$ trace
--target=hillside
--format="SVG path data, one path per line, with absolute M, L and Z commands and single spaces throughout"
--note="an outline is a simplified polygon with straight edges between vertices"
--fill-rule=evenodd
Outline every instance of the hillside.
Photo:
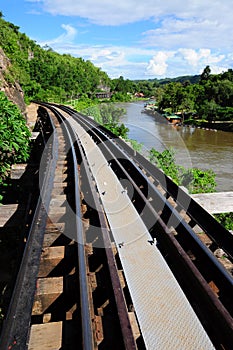
M 186 82 L 190 82 L 191 84 L 195 84 L 199 83 L 200 79 L 201 76 L 199 75 L 188 76 L 190 75 L 186 76 L 182 76 L 173 78 L 169 78 L 159 79 L 158 81 L 160 85 L 166 84 L 172 82 L 178 82 L 182 83 L 182 84 Z
M 84 106 L 88 107 L 94 97 L 106 95 L 106 90 L 112 102 L 123 101 L 131 101 L 132 97 L 138 92 L 144 97 L 149 98 L 153 96 L 157 101 L 160 110 L 168 110 L 172 113 L 180 112 L 184 118 L 185 114 L 189 116 L 195 115 L 195 120 L 191 119 L 190 123 L 196 122 L 196 117 L 202 121 L 207 122 L 219 121 L 228 122 L 233 120 L 233 69 L 229 70 L 220 74 L 211 74 L 211 70 L 208 65 L 201 75 L 183 76 L 170 79 L 131 80 L 125 79 L 121 76 L 117 79 L 110 79 L 106 73 L 89 61 L 79 57 L 74 57 L 68 54 L 59 54 L 47 46 L 42 47 L 19 31 L 19 27 L 4 20 L 0 11 L 0 90 L 4 91 L 8 98 L 18 105 L 23 113 L 25 109 L 25 103 L 34 100 L 51 101 L 59 103 L 63 103 L 71 99 L 84 100 Z M 226 125 L 227 130 L 232 130 L 232 126 Z M 105 93 L 101 95 L 101 91 Z
M 21 101 L 17 97 L 13 97 L 13 93 L 8 90 L 12 87 L 15 91 L 19 91 L 26 101 L 37 99 L 47 100 L 49 97 L 58 102 L 63 102 L 71 97 L 76 97 L 84 93 L 91 96 L 99 89 L 104 86 L 109 86 L 110 82 L 108 75 L 99 68 L 94 66 L 90 61 L 86 61 L 81 58 L 76 58 L 66 54 L 61 55 L 55 52 L 49 47 L 42 48 L 36 43 L 24 34 L 20 32 L 18 27 L 11 23 L 4 20 L 0 14 L 0 41 L 1 45 L 0 58 L 1 67 L 0 86 L 1 90 L 4 90 L 8 97 L 21 105 Z
M 172 82 L 176 82 L 184 84 L 184 83 L 188 82 L 191 84 L 195 84 L 199 83 L 201 75 L 187 75 L 185 76 L 181 76 L 173 78 L 166 78 L 156 79 L 158 78 L 152 79 L 148 79 L 147 81 L 157 86 L 164 85 Z M 137 83 L 145 81 L 146 80 L 134 80 L 135 83 Z

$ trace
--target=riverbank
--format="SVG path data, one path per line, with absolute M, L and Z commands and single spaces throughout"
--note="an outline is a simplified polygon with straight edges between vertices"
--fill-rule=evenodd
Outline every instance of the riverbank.
M 126 109 L 126 114 L 120 118 L 120 122 L 124 123 L 129 130 L 128 137 L 144 145 L 145 152 L 153 147 L 160 152 L 171 147 L 175 150 L 175 155 L 177 164 L 189 168 L 211 169 L 215 172 L 217 185 L 216 192 L 233 191 L 233 180 L 232 176 L 233 170 L 232 158 L 233 142 L 233 138 L 231 132 L 224 132 L 220 130 L 217 132 L 213 129 L 190 125 L 184 126 L 174 126 L 168 123 L 161 115 L 154 113 L 142 113 L 144 102 L 137 102 L 135 103 L 122 103 L 117 105 Z
M 199 121 L 191 120 L 183 123 L 185 124 L 183 125 L 189 126 L 201 128 L 208 130 L 219 130 L 227 132 L 233 132 L 233 121 L 216 121 L 212 122 L 204 121 L 197 120 Z
M 218 120 L 210 122 L 211 121 L 206 121 L 194 119 L 189 119 L 182 122 L 181 121 L 176 125 L 183 126 L 187 126 L 205 129 L 206 130 L 219 130 L 227 132 L 233 132 L 233 121 L 222 121 Z M 167 120 L 162 114 L 155 110 L 151 109 L 144 109 L 140 112 L 150 115 L 154 117 L 156 121 L 167 124 L 171 124 L 175 125 Z

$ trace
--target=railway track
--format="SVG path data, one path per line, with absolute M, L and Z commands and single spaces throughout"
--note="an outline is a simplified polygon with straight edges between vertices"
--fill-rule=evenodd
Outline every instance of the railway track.
M 153 258 L 156 250 L 169 267 L 182 289 L 200 322 L 200 326 L 190 309 L 183 323 L 193 322 L 206 343 L 202 348 L 231 349 L 233 342 L 232 299 L 233 281 L 231 276 L 211 252 L 219 247 L 226 252 L 228 259 L 233 260 L 233 237 L 185 193 L 174 185 L 173 182 L 141 156 L 112 134 L 89 118 L 75 112 L 68 107 L 43 104 L 45 109 L 42 118 L 50 118 L 51 126 L 51 136 L 48 142 L 41 165 L 41 196 L 38 203 L 14 292 L 2 333 L 0 344 L 1 349 L 36 349 L 57 348 L 72 349 L 77 347 L 87 349 L 141 349 L 148 348 L 149 339 L 140 310 L 140 300 L 132 288 L 133 283 L 129 272 L 128 257 L 132 249 L 132 237 L 128 238 L 126 218 L 120 219 L 127 213 L 134 215 L 138 227 L 143 224 L 147 232 L 145 238 Z M 108 181 L 112 173 L 120 185 L 120 195 L 127 197 L 128 202 L 118 217 L 117 225 L 121 219 L 123 221 L 121 234 L 114 222 L 114 215 L 107 209 L 109 205 L 108 194 L 109 190 Z M 194 226 L 199 225 L 211 241 L 210 249 L 206 247 L 193 231 Z M 97 176 L 104 166 L 94 170 L 100 153 L 104 158 L 106 169 L 106 179 Z M 167 338 L 171 328 L 175 328 L 176 319 L 171 326 L 163 325 L 161 339 Z M 88 147 L 99 149 L 95 156 L 88 152 Z M 156 266 L 152 265 L 148 267 L 153 273 L 153 281 L 156 276 Z M 195 340 L 192 347 L 183 344 L 182 349 L 196 349 Z M 169 305 L 171 301 L 164 292 L 164 304 Z M 138 278 L 143 279 L 143 264 L 141 270 Z M 165 349 L 173 349 L 172 340 Z M 158 329 L 160 324 L 155 314 Z M 152 281 L 147 280 L 148 285 L 153 285 Z M 190 323 L 190 332 L 194 324 Z
M 52 132 L 43 156 L 40 169 L 40 184 L 41 196 L 38 203 L 12 299 L 2 331 L 0 349 L 44 349 L 48 348 L 55 349 L 59 348 L 70 349 L 76 348 L 97 349 L 100 342 L 104 348 L 118 349 L 123 348 L 136 348 L 136 344 L 129 319 L 133 319 L 133 313 L 129 313 L 126 305 L 121 286 L 120 275 L 109 237 L 109 231 L 101 207 L 99 211 L 100 217 L 92 214 L 91 221 L 101 220 L 102 226 L 101 230 L 95 230 L 96 239 L 105 241 L 102 246 L 108 249 L 95 249 L 84 236 L 90 225 L 88 218 L 84 218 L 86 210 L 79 187 L 81 175 L 78 171 L 81 153 L 74 148 L 72 131 L 62 121 L 62 115 L 45 112 L 43 117 L 51 119 Z M 92 192 L 85 181 L 85 190 L 83 185 L 81 190 Z M 81 176 L 85 176 L 85 170 L 83 167 Z

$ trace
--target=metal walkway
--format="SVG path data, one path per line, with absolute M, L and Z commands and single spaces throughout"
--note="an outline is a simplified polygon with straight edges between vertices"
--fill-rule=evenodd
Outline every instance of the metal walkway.
M 180 350 L 215 349 L 180 287 L 158 249 L 153 241 L 142 220 L 133 206 L 127 193 L 127 189 L 123 187 L 119 181 L 101 152 L 91 138 L 78 123 L 70 120 L 75 131 L 79 137 L 82 144 L 101 197 L 119 254 L 135 311 L 147 350 L 153 350 L 159 349 L 173 350 L 175 349 Z

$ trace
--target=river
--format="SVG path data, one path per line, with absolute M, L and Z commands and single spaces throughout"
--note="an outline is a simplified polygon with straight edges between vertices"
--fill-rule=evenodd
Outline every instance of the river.
M 177 163 L 187 168 L 196 167 L 206 170 L 211 168 L 216 174 L 217 191 L 233 191 L 233 133 L 220 131 L 207 130 L 191 127 L 177 127 L 156 121 L 154 116 L 142 113 L 144 102 L 136 102 L 134 103 L 122 103 L 117 105 L 126 108 L 127 114 L 121 117 L 121 120 L 129 129 L 128 137 L 143 144 L 143 153 L 146 155 L 149 149 L 153 147 L 160 152 L 167 148 L 171 147 L 175 150 L 175 154 Z

